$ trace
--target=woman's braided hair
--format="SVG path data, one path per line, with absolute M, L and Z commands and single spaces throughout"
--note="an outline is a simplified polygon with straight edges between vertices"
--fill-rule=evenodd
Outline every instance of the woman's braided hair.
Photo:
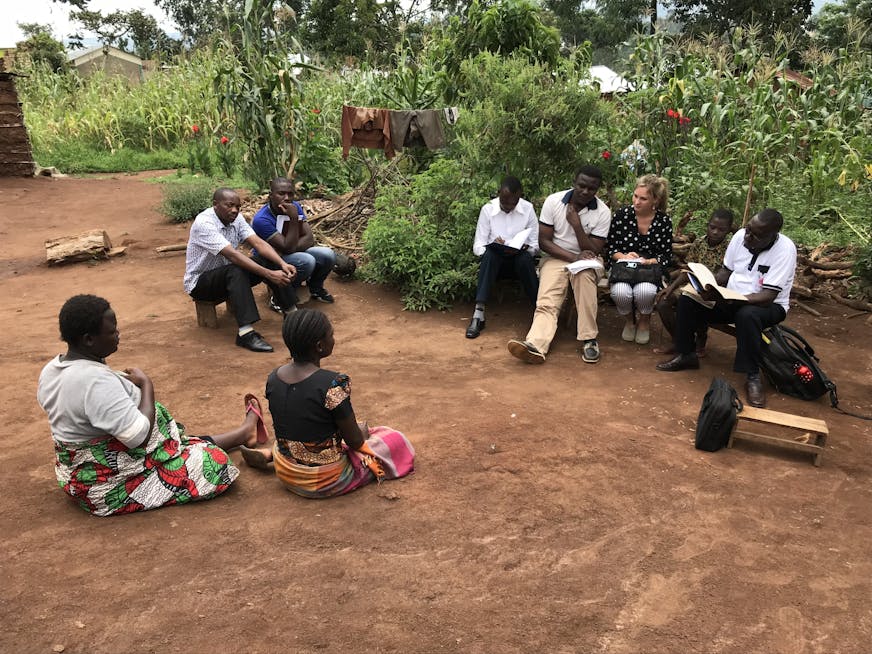
M 299 362 L 310 362 L 316 355 L 315 349 L 318 341 L 326 337 L 332 327 L 329 320 L 323 312 L 317 310 L 301 309 L 287 315 L 283 323 L 282 332 L 283 339 L 293 359 Z

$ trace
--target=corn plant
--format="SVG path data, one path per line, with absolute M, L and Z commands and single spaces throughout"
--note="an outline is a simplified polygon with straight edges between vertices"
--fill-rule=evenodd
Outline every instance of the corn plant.
M 221 112 L 232 122 L 238 135 L 249 146 L 244 158 L 245 173 L 252 180 L 262 184 L 276 175 L 292 177 L 299 155 L 299 148 L 303 131 L 302 86 L 296 70 L 312 67 L 291 62 L 290 54 L 302 51 L 298 42 L 283 32 L 281 23 L 285 14 L 278 11 L 285 2 L 274 3 L 269 0 L 246 0 L 241 22 L 235 24 L 219 44 L 223 62 L 214 79 L 214 87 Z

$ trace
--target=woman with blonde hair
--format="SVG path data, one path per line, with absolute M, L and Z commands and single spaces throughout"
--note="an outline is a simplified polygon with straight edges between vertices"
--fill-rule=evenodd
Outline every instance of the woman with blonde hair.
M 667 214 L 669 190 L 667 180 L 654 174 L 649 174 L 638 178 L 633 195 L 632 204 L 619 209 L 612 220 L 608 241 L 611 295 L 620 314 L 626 318 L 622 336 L 625 341 L 647 344 L 650 339 L 650 318 L 654 308 L 656 294 L 663 284 L 663 276 L 672 259 L 672 220 Z

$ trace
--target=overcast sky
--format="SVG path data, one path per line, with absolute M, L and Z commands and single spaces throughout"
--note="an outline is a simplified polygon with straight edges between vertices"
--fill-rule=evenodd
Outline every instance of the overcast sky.
M 10 47 L 24 38 L 17 26 L 19 22 L 51 25 L 55 38 L 65 41 L 67 37 L 75 31 L 74 25 L 69 20 L 69 5 L 52 2 L 52 0 L 4 0 L 4 17 L 0 24 L 0 47 Z M 154 16 L 165 30 L 172 32 L 174 28 L 166 19 L 160 10 L 156 8 L 152 0 L 90 0 L 89 8 L 93 10 L 101 10 L 105 13 L 114 10 L 140 9 Z M 818 10 L 828 0 L 814 0 L 814 11 Z

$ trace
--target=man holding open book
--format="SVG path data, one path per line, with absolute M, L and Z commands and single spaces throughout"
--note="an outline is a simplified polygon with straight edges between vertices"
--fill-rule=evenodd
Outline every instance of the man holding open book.
M 538 280 L 534 258 L 538 243 L 537 216 L 532 204 L 521 197 L 523 191 L 521 183 L 516 177 L 508 176 L 502 180 L 497 196 L 481 208 L 473 244 L 473 253 L 480 258 L 474 314 L 466 331 L 466 338 L 475 339 L 485 327 L 485 308 L 492 286 L 500 276 L 513 277 L 519 280 L 531 304 L 535 305 L 538 289 Z
M 796 268 L 796 248 L 793 242 L 781 233 L 783 218 L 778 211 L 768 207 L 753 217 L 746 227 L 738 231 L 730 241 L 721 267 L 715 275 L 699 264 L 689 264 L 691 284 L 679 298 L 674 339 L 676 356 L 656 366 L 659 371 L 674 371 L 699 368 L 699 360 L 695 351 L 695 336 L 700 327 L 710 324 L 735 323 L 737 347 L 733 370 L 747 374 L 746 388 L 748 403 L 756 407 L 766 406 L 760 371 L 762 330 L 784 320 L 789 309 L 789 298 Z

